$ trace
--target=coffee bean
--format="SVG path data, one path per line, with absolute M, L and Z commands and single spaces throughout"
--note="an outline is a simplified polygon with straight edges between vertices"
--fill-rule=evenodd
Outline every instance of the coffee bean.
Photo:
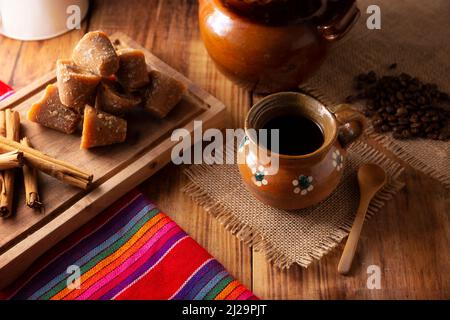
M 356 101 L 356 99 L 357 101 L 356 96 L 352 95 L 350 95 L 346 97 L 345 102 L 348 103 L 352 103 Z
M 441 103 L 450 103 L 450 95 L 439 90 L 436 84 L 422 83 L 418 78 L 407 74 L 378 76 L 373 70 L 355 77 L 355 86 L 358 92 L 354 95 L 350 95 L 345 99 L 349 103 L 359 100 L 366 100 L 364 114 L 372 119 L 372 124 L 377 132 L 383 132 L 394 131 L 394 138 L 407 139 L 413 137 L 427 137 L 431 139 L 449 140 L 449 134 L 444 133 L 446 125 L 450 120 L 450 112 L 443 109 Z M 396 68 L 398 64 L 394 63 L 388 68 L 392 70 Z
M 387 119 L 389 122 L 397 122 L 398 118 L 394 115 L 389 115 Z
M 374 126 L 381 126 L 383 123 L 383 119 L 376 119 L 378 120 L 374 120 L 372 121 Z
M 417 103 L 421 105 L 422 105 L 426 104 L 427 100 L 424 96 L 420 96 L 417 100 Z
M 412 128 L 410 131 L 413 136 L 417 136 L 420 132 L 421 131 L 417 128 Z
M 413 114 L 409 119 L 409 121 L 413 123 L 417 123 L 419 120 L 419 116 L 417 114 Z
M 447 140 L 449 136 L 448 135 L 448 134 L 443 132 L 439 134 L 438 139 L 443 141 Z
M 396 133 L 401 133 L 405 128 L 406 127 L 400 126 L 394 126 L 393 128 L 393 132 Z
M 401 107 L 397 109 L 396 112 L 396 116 L 402 116 L 407 114 L 408 112 L 407 108 L 405 107 Z
M 370 117 L 369 118 L 373 116 L 374 112 L 370 110 L 367 109 L 363 111 L 363 113 L 366 117 Z
M 391 70 L 398 68 L 397 67 L 397 63 L 394 63 L 390 65 L 389 68 Z
M 450 103 L 450 95 L 446 93 L 442 92 L 440 92 L 439 99 L 443 101 L 449 101 Z
M 436 122 L 438 122 L 440 119 L 440 117 L 436 115 L 437 116 L 433 116 L 431 119 L 431 121 Z
M 378 133 L 382 133 L 384 131 L 381 130 L 381 126 L 379 125 L 374 125 L 374 131 Z
M 363 73 L 361 74 L 359 74 L 356 79 L 358 83 L 359 82 L 365 82 L 367 78 L 367 75 Z
M 399 118 L 398 122 L 399 124 L 403 124 L 405 125 L 410 123 L 408 122 L 410 122 L 408 118 Z
M 404 129 L 406 130 L 403 130 L 401 134 L 402 134 L 403 138 L 404 138 L 406 139 L 411 137 L 411 133 L 408 129 Z
M 386 108 L 386 112 L 389 114 L 394 114 L 396 112 L 395 108 L 391 106 L 387 106 Z
M 401 91 L 399 91 L 396 93 L 396 97 L 399 101 L 403 101 L 404 99 L 404 97 Z

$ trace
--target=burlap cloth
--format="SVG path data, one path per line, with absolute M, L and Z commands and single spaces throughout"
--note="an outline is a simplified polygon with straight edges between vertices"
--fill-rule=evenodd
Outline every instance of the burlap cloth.
M 450 0 L 434 0 L 430 1 L 412 0 L 395 1 L 389 0 L 359 0 L 358 5 L 361 10 L 362 15 L 354 29 L 342 40 L 333 47 L 328 58 L 318 72 L 305 84 L 300 87 L 304 90 L 311 93 L 328 105 L 343 102 L 348 95 L 352 94 L 352 79 L 357 74 L 373 70 L 379 75 L 404 72 L 411 74 L 426 82 L 436 83 L 441 90 L 450 93 Z M 450 189 L 450 142 L 445 142 L 426 140 L 402 141 L 393 139 L 391 135 L 379 134 L 372 132 L 371 136 L 411 166 L 442 182 L 446 187 Z M 381 9 L 381 30 L 369 30 L 366 26 L 366 20 L 368 16 L 365 12 L 367 7 L 373 4 L 379 5 Z M 395 62 L 398 64 L 397 70 L 388 71 L 388 66 Z
M 239 238 L 256 249 L 264 251 L 268 260 L 273 262 L 277 267 L 284 268 L 296 263 L 306 268 L 315 259 L 319 259 L 337 245 L 349 233 L 359 201 L 359 193 L 356 175 L 357 169 L 362 163 L 371 162 L 378 163 L 387 171 L 389 179 L 387 184 L 371 203 L 368 213 L 368 218 L 379 210 L 403 185 L 398 179 L 402 171 L 400 164 L 393 161 L 363 142 L 358 142 L 350 147 L 349 153 L 341 182 L 338 188 L 328 199 L 313 207 L 293 212 L 279 210 L 263 204 L 254 198 L 246 189 L 243 184 L 236 165 L 192 165 L 185 172 L 191 181 L 182 189 L 210 213 L 217 217 L 224 226 Z
M 339 243 L 349 233 L 358 203 L 359 195 L 356 178 L 357 167 L 364 162 L 375 162 L 381 164 L 388 172 L 389 182 L 370 205 L 369 217 L 379 210 L 403 185 L 398 179 L 402 170 L 400 164 L 389 159 L 368 145 L 360 142 L 350 148 L 343 178 L 338 188 L 327 200 L 312 208 L 291 212 L 274 209 L 255 200 L 242 184 L 237 167 L 232 165 L 208 166 L 191 166 L 186 172 L 191 181 L 184 190 L 214 215 L 230 230 L 246 243 L 266 252 L 267 258 L 279 267 L 288 267 L 294 263 L 306 267 L 315 259 L 319 259 Z M 391 1 L 387 0 L 358 0 L 362 15 L 354 29 L 342 40 L 335 44 L 321 69 L 301 89 L 312 94 L 329 106 L 343 102 L 348 95 L 352 94 L 353 77 L 362 72 L 373 70 L 380 74 L 405 72 L 418 77 L 423 81 L 436 83 L 442 91 L 450 92 L 450 0 L 420 1 L 416 0 Z M 426 140 L 404 141 L 395 140 L 389 135 L 380 135 L 369 130 L 369 135 L 410 165 L 441 181 L 445 186 L 450 187 L 450 143 Z M 366 26 L 366 8 L 373 3 L 381 7 L 381 30 L 369 30 Z M 388 66 L 395 62 L 398 70 L 388 71 Z

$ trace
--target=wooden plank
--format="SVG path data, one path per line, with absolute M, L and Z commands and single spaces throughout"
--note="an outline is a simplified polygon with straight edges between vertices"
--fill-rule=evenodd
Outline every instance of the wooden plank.
M 71 52 L 74 46 L 84 33 L 87 26 L 87 22 L 86 20 L 81 24 L 81 29 L 71 31 L 61 36 L 43 41 L 14 41 L 21 44 L 21 49 L 17 56 L 16 65 L 10 84 L 13 88 L 17 90 L 27 86 L 31 82 L 42 77 L 44 75 L 55 69 L 57 58 L 67 58 L 71 56 Z
M 0 80 L 5 83 L 12 85 L 12 77 L 15 71 L 17 65 L 17 61 L 21 46 L 21 42 L 8 38 L 4 36 L 0 35 L 0 55 L 2 62 L 0 65 Z
M 256 295 L 269 299 L 448 299 L 450 295 L 450 279 L 445 275 L 450 268 L 450 256 L 443 252 L 448 252 L 450 229 L 450 199 L 448 190 L 444 189 L 440 183 L 408 167 L 405 173 L 406 186 L 371 219 L 364 225 L 353 267 L 349 276 L 342 276 L 336 271 L 345 242 L 306 269 L 295 265 L 287 270 L 280 270 L 267 261 L 263 253 L 253 251 L 253 289 Z M 368 289 L 367 284 L 368 277 L 367 268 L 372 265 L 380 266 L 381 272 L 381 289 Z M 255 95 L 254 100 L 262 98 Z
M 229 127 L 241 126 L 242 120 L 249 107 L 249 93 L 231 82 L 218 71 L 206 51 L 201 41 L 197 24 L 197 1 L 161 0 L 130 0 L 125 7 L 121 1 L 96 0 L 89 25 L 90 30 L 102 29 L 110 33 L 120 31 L 132 36 L 135 41 L 143 44 L 156 55 L 227 105 L 226 118 Z M 228 271 L 250 288 L 252 284 L 251 273 L 252 250 L 225 230 L 221 224 L 180 190 L 187 181 L 180 167 L 170 164 L 140 186 L 140 190 L 153 201 L 173 219 L 188 233 L 226 267 Z M 113 16 L 112 12 L 122 12 Z
M 35 259 L 65 237 L 76 230 L 107 207 L 115 200 L 145 180 L 168 163 L 171 158 L 171 148 L 175 143 L 167 139 L 154 148 L 143 154 L 124 169 L 91 191 L 65 211 L 7 251 L 0 258 L 0 288 L 7 286 L 30 266 Z M 221 125 L 220 117 L 221 113 L 213 109 L 206 112 L 199 117 L 203 122 L 205 128 L 212 127 L 217 127 Z M 193 135 L 193 122 L 184 127 Z
M 449 227 L 450 198 L 437 183 L 421 174 L 408 170 L 406 177 L 407 187 L 365 226 L 363 233 L 363 244 L 359 260 L 360 266 L 351 277 L 336 277 L 336 266 L 339 259 L 340 247 L 306 270 L 294 267 L 287 271 L 281 271 L 268 264 L 262 254 L 254 253 L 254 266 L 252 271 L 252 252 L 186 196 L 179 191 L 186 181 L 179 166 L 168 165 L 139 187 L 204 247 L 223 263 L 228 270 L 251 288 L 253 271 L 254 290 L 260 297 L 267 298 L 307 299 L 318 298 L 388 298 L 392 297 L 409 298 L 448 298 L 450 287 L 448 255 Z M 234 85 L 218 72 L 204 50 L 198 33 L 196 1 L 162 0 L 131 0 L 125 1 L 91 0 L 93 11 L 88 25 L 90 30 L 102 29 L 108 32 L 122 31 L 128 34 L 192 80 L 218 97 L 228 107 L 226 112 L 232 126 L 242 126 L 244 117 L 251 103 L 248 93 Z M 53 68 L 54 61 L 47 60 L 43 53 L 44 48 L 56 57 L 61 46 L 66 53 L 73 44 L 72 34 L 67 34 L 50 41 L 43 41 L 28 47 L 21 56 L 19 69 L 13 67 L 22 42 L 11 40 L 0 36 L 0 55 L 5 63 L 0 64 L 0 79 L 17 88 L 25 85 Z M 362 261 L 366 263 L 379 263 L 384 267 L 381 290 L 367 290 L 364 285 L 367 278 Z
M 170 134 L 173 129 L 183 127 L 192 132 L 194 119 L 202 121 L 204 129 L 210 126 L 218 127 L 222 119 L 224 107 L 222 103 L 195 85 L 189 80 L 149 53 L 146 53 L 146 58 L 151 67 L 162 71 L 184 82 L 188 88 L 188 93 L 174 110 L 163 120 L 153 120 L 141 113 L 131 119 L 128 140 L 125 144 L 88 151 L 79 150 L 79 137 L 75 135 L 64 135 L 28 122 L 23 123 L 24 131 L 36 148 L 64 160 L 69 160 L 73 163 L 95 173 L 93 190 L 87 193 L 68 186 L 63 186 L 58 182 L 43 176 L 43 199 L 49 203 L 45 215 L 39 215 L 25 207 L 23 199 L 19 199 L 16 216 L 12 219 L 3 220 L 0 226 L 0 243 L 2 251 L 6 251 L 0 257 L 0 286 L 5 285 L 27 267 L 30 262 L 52 245 L 91 218 L 118 197 L 147 178 L 170 160 L 170 149 L 177 143 L 170 140 Z M 19 111 L 23 119 L 30 102 L 37 99 L 39 92 L 25 97 L 21 92 L 13 99 L 8 101 L 14 104 L 16 99 L 22 101 L 14 109 Z M 131 45 L 135 48 L 144 49 L 122 34 L 111 35 L 112 40 L 118 38 L 124 46 Z M 49 77 L 45 77 L 42 82 L 47 82 Z

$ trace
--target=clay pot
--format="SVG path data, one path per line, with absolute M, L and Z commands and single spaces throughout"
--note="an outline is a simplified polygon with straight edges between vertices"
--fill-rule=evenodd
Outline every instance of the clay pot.
M 219 70 L 232 80 L 250 90 L 261 93 L 269 93 L 292 89 L 304 81 L 316 71 L 322 63 L 329 48 L 329 44 L 343 37 L 351 28 L 358 18 L 360 13 L 354 0 L 283 0 L 261 1 L 226 0 L 199 0 L 199 23 L 201 35 L 206 48 Z
M 325 199 L 333 192 L 338 185 L 343 172 L 344 162 L 347 154 L 346 147 L 361 135 L 366 125 L 365 117 L 358 112 L 351 109 L 346 105 L 340 105 L 335 113 L 330 112 L 326 107 L 314 98 L 300 93 L 287 92 L 270 95 L 259 102 L 248 112 L 245 124 L 245 136 L 238 149 L 239 170 L 247 189 L 258 199 L 264 203 L 274 207 L 288 210 L 304 208 L 316 204 Z M 301 155 L 288 155 L 278 154 L 269 151 L 257 143 L 255 135 L 250 131 L 261 129 L 267 121 L 277 116 L 295 113 L 313 120 L 321 128 L 324 139 L 322 146 L 309 154 Z M 271 159 L 269 163 L 265 156 Z

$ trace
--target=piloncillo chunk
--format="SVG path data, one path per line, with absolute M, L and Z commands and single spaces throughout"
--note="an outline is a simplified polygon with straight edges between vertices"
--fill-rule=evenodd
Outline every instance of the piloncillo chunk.
M 135 91 L 135 90 L 143 87 L 149 83 L 149 79 L 148 74 L 147 67 L 144 54 L 141 50 L 131 49 L 123 49 L 116 51 L 119 58 L 119 68 L 116 74 L 117 80 L 123 87 L 129 91 Z
M 96 104 L 96 108 L 108 113 L 119 116 L 124 116 L 139 105 L 142 99 L 138 96 L 130 94 L 123 92 L 118 84 L 112 81 L 107 80 L 103 80 L 99 86 L 97 95 Z
M 67 134 L 73 133 L 77 128 L 77 126 L 81 119 L 80 115 L 72 109 L 67 107 L 61 103 L 57 87 L 54 85 L 48 85 L 41 99 L 32 105 L 28 112 L 27 116 L 28 120 L 38 123 L 49 128 L 51 128 Z
M 150 80 L 150 85 L 144 90 L 144 107 L 153 115 L 159 118 L 164 118 L 175 106 L 181 99 L 186 90 L 186 86 L 181 82 L 167 75 L 153 69 L 149 74 Z
M 81 143 L 81 148 L 86 149 L 98 146 L 104 146 L 122 142 L 126 139 L 127 123 L 124 119 L 109 114 L 96 109 L 88 105 L 86 105 L 84 112 L 84 116 L 83 129 Z
M 101 79 L 101 77 L 82 69 L 76 65 L 70 60 L 63 60 L 61 59 L 57 61 L 57 81 L 60 99 L 63 104 L 78 111 L 80 111 L 94 94 L 97 86 Z
M 116 73 L 119 67 L 119 59 L 111 42 L 107 35 L 101 31 L 94 31 L 85 34 L 75 47 L 72 54 L 72 59 L 78 66 L 103 77 L 107 77 Z

